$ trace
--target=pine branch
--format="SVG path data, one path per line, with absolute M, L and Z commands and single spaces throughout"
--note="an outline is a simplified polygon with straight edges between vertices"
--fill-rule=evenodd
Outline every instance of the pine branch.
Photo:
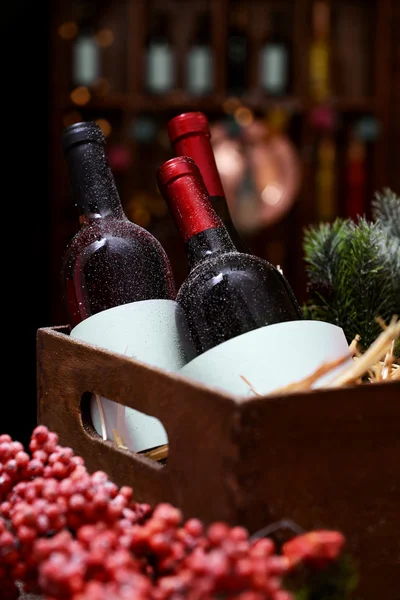
M 369 223 L 364 219 L 360 218 L 357 225 L 351 232 L 348 239 L 347 254 L 342 263 L 342 278 L 340 290 L 342 295 L 347 297 L 346 308 L 349 312 L 344 327 L 349 338 L 353 339 L 357 333 L 361 335 L 361 342 L 364 347 L 368 347 L 382 330 L 376 320 L 378 316 L 387 321 L 400 310 L 398 299 L 400 295 L 400 254 L 398 262 L 399 269 L 396 275 L 392 254 L 386 251 L 389 242 L 387 236 L 382 230 L 379 223 Z
M 310 300 L 308 304 L 308 316 L 313 319 L 326 320 L 338 325 L 345 319 L 344 308 L 337 301 L 337 292 L 340 275 L 340 265 L 344 247 L 346 243 L 348 232 L 353 226 L 351 222 L 338 219 L 332 224 L 321 224 L 306 230 L 304 238 L 304 247 L 308 284 L 307 289 Z
M 344 556 L 325 569 L 312 569 L 302 566 L 287 577 L 285 581 L 285 587 L 291 592 L 296 600 L 348 600 L 353 597 L 353 592 L 358 588 L 359 578 L 357 569 L 352 559 L 348 556 Z
M 349 220 L 338 219 L 332 224 L 322 224 L 312 227 L 305 232 L 304 243 L 306 270 L 308 281 L 308 298 L 304 311 L 306 318 L 328 321 L 341 327 L 350 343 L 357 333 L 361 336 L 361 344 L 366 348 L 375 340 L 381 330 L 375 318 L 379 316 L 387 322 L 395 314 L 400 315 L 400 245 L 382 226 L 381 221 L 370 223 L 361 217 L 356 224 Z
M 376 192 L 372 204 L 372 213 L 375 222 L 380 222 L 382 229 L 386 231 L 388 235 L 396 239 L 400 244 L 400 197 L 396 195 L 393 191 L 388 188 L 384 188 L 383 193 Z

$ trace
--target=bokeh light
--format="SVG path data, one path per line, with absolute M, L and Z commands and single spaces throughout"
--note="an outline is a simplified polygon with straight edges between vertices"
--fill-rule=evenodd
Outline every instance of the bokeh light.
M 63 119 L 63 123 L 64 127 L 67 127 L 76 123 L 83 121 L 83 118 L 81 114 L 77 111 L 70 111 L 65 115 Z
M 96 119 L 96 123 L 98 124 L 102 131 L 104 136 L 107 138 L 111 133 L 112 129 L 112 127 L 109 121 L 103 118 L 98 118 L 100 119 Z
M 103 28 L 98 31 L 95 37 L 96 37 L 96 41 L 98 45 L 102 48 L 106 48 L 111 46 L 113 44 L 114 40 L 114 34 L 112 30 L 108 28 Z
M 246 127 L 252 124 L 254 120 L 254 116 L 252 111 L 249 108 L 245 107 L 240 107 L 235 110 L 234 115 L 235 120 L 240 126 L 245 127 Z
M 233 114 L 241 105 L 241 103 L 239 99 L 235 97 L 229 97 L 224 101 L 222 106 L 225 113 L 229 114 Z
M 58 30 L 59 35 L 62 39 L 67 41 L 75 38 L 78 32 L 78 27 L 76 23 L 72 21 L 68 22 L 66 22 L 61 25 Z
M 91 97 L 90 91 L 89 91 L 87 87 L 83 86 L 80 86 L 76 88 L 71 92 L 70 97 L 73 103 L 82 106 L 86 104 L 90 101 Z

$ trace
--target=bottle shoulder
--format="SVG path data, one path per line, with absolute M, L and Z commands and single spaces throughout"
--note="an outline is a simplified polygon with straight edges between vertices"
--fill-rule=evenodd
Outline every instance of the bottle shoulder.
M 217 287 L 233 290 L 241 290 L 245 287 L 254 290 L 254 294 L 263 293 L 268 289 L 278 288 L 284 290 L 288 285 L 280 271 L 270 263 L 265 260 L 253 255 L 236 252 L 229 252 L 206 258 L 193 268 L 179 289 L 177 298 L 192 297 L 214 292 Z
M 267 261 L 257 256 L 236 251 L 231 251 L 208 256 L 197 264 L 190 272 L 187 279 L 193 281 L 199 278 L 210 277 L 214 277 L 222 272 L 228 278 L 232 273 L 243 272 L 244 274 L 252 272 L 272 277 L 275 275 L 279 277 L 282 275 L 277 268 Z
M 119 219 L 108 217 L 109 218 L 94 219 L 83 225 L 79 231 L 73 236 L 66 248 L 66 252 L 75 252 L 91 245 L 95 242 L 100 242 L 115 239 L 125 240 L 127 243 L 132 242 L 136 246 L 151 247 L 156 251 L 163 253 L 164 251 L 159 241 L 147 230 L 126 219 Z
M 66 247 L 62 259 L 62 270 L 64 274 L 72 272 L 79 262 L 80 269 L 88 270 L 101 268 L 115 271 L 118 265 L 124 265 L 126 277 L 136 277 L 135 272 L 142 276 L 166 279 L 171 290 L 171 295 L 176 296 L 175 287 L 171 264 L 162 244 L 147 230 L 129 221 L 120 221 L 108 219 L 99 219 L 84 225 L 74 236 Z
M 271 263 L 257 256 L 238 252 L 229 252 L 206 258 L 192 269 L 178 291 L 177 299 L 192 298 L 199 296 L 212 295 L 216 294 L 227 299 L 231 294 L 248 292 L 257 297 L 261 297 L 265 295 L 277 294 L 286 298 L 300 318 L 301 312 L 296 298 L 291 287 L 282 273 Z

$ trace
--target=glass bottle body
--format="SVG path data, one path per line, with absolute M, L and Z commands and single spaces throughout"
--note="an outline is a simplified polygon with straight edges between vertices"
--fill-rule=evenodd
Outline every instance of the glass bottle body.
M 104 218 L 94 218 L 86 220 L 79 232 L 72 239 L 65 252 L 62 271 L 66 297 L 70 316 L 73 325 L 90 316 L 106 309 L 131 302 L 154 299 L 175 299 L 175 288 L 167 258 L 150 233 L 126 219 L 109 216 Z
M 273 265 L 256 256 L 237 252 L 225 229 L 208 229 L 191 238 L 186 244 L 189 260 L 193 266 L 187 278 L 180 288 L 176 299 L 183 309 L 186 321 L 182 325 L 182 338 L 187 359 L 190 360 L 210 349 L 230 339 L 258 328 L 276 323 L 302 319 L 302 312 L 285 278 Z
M 72 192 L 79 214 L 80 229 L 66 247 L 62 264 L 62 281 L 70 319 L 73 326 L 90 316 L 104 310 L 132 302 L 153 299 L 174 299 L 176 295 L 172 272 L 167 255 L 158 240 L 143 228 L 129 221 L 124 212 L 112 173 L 106 160 L 104 136 L 96 123 L 86 122 L 72 125 L 63 132 L 63 143 L 69 170 Z

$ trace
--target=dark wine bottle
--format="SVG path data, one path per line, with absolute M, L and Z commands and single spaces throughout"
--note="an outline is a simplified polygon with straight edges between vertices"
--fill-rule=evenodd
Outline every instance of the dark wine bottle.
M 288 93 L 290 77 L 289 73 L 290 45 L 284 34 L 283 28 L 283 24 L 286 20 L 284 14 L 274 12 L 271 16 L 271 27 L 261 48 L 260 57 L 260 85 L 263 91 L 268 95 L 280 97 Z
M 232 220 L 216 163 L 211 141 L 211 134 L 207 117 L 201 112 L 189 112 L 180 114 L 169 121 L 167 126 L 169 138 L 174 151 L 177 156 L 187 156 L 193 159 L 199 169 L 209 195 L 213 208 L 226 227 L 238 250 L 251 253 L 237 231 Z
M 165 162 L 157 171 L 158 186 L 169 207 L 178 229 L 184 240 L 190 268 L 189 275 L 178 291 L 177 300 L 183 310 L 186 322 L 182 327 L 182 341 L 188 361 L 217 345 L 242 334 L 270 324 L 302 319 L 302 313 L 293 292 L 283 275 L 272 265 L 259 257 L 238 252 L 224 225 L 213 209 L 205 186 L 196 163 L 190 157 L 177 157 Z
M 210 19 L 208 13 L 203 13 L 200 17 L 196 25 L 192 42 L 187 53 L 186 72 L 186 82 L 187 90 L 191 95 L 200 96 L 210 93 L 213 87 L 213 56 L 210 31 Z
M 105 151 L 105 139 L 99 126 L 93 122 L 79 122 L 65 129 L 62 136 L 63 148 L 68 165 L 73 197 L 79 213 L 80 230 L 76 233 L 65 250 L 62 266 L 62 282 L 72 327 L 97 312 L 127 303 L 152 299 L 175 299 L 176 291 L 169 260 L 161 244 L 146 230 L 128 220 L 124 212 L 112 173 L 107 162 Z
M 169 22 L 168 15 L 163 13 L 157 13 L 153 18 L 150 24 L 149 33 L 146 43 L 145 86 L 147 93 L 154 95 L 169 93 L 175 85 L 175 61 L 173 45 L 169 33 Z

